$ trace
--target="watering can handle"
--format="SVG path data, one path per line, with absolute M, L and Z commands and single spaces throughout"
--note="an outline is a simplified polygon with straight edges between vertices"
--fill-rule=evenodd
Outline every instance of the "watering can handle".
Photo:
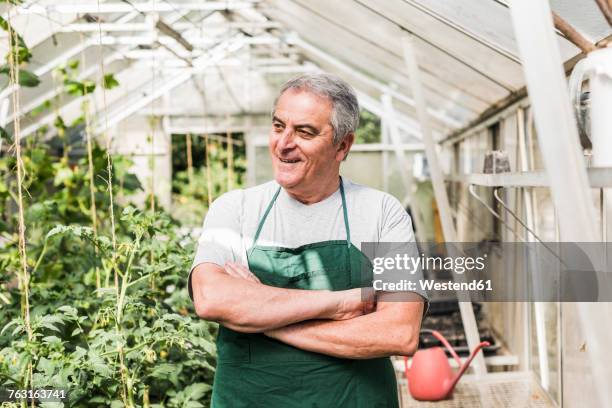
M 432 335 L 441 342 L 450 353 L 455 360 L 458 364 L 460 367 L 462 363 L 462 362 L 460 358 L 457 354 L 453 347 L 451 346 L 447 340 L 442 334 L 435 330 L 424 329 L 420 331 L 423 333 L 431 334 Z

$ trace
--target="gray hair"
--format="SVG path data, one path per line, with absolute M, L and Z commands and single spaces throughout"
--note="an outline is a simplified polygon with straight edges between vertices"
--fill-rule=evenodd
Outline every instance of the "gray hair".
M 343 141 L 346 135 L 355 131 L 359 123 L 359 105 L 354 91 L 350 85 L 340 78 L 334 75 L 326 73 L 308 73 L 295 78 L 288 81 L 282 86 L 278 95 L 274 102 L 274 109 L 276 107 L 278 100 L 283 93 L 290 89 L 296 89 L 309 91 L 320 96 L 328 98 L 331 102 L 332 106 L 332 110 L 330 122 L 333 129 L 333 143 L 337 144 Z

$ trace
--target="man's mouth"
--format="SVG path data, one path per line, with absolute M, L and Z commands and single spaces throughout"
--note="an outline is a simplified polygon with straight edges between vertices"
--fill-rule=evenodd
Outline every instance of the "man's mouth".
M 300 161 L 300 159 L 287 159 L 279 158 L 280 161 L 284 163 L 296 163 Z

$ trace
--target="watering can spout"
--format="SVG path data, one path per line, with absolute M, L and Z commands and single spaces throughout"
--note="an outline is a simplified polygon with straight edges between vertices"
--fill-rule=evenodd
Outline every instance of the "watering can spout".
M 451 378 L 446 382 L 445 387 L 446 392 L 449 393 L 452 391 L 459 380 L 465 372 L 474 358 L 481 349 L 490 345 L 490 343 L 486 341 L 481 342 L 472 352 L 468 359 L 463 363 L 453 348 L 443 336 L 438 332 L 434 330 L 430 333 L 439 340 L 446 348 L 450 353 L 457 363 L 460 368 L 458 372 Z
M 474 349 L 468 359 L 462 364 L 460 364 L 460 368 L 458 372 L 457 372 L 452 380 L 449 384 L 448 391 L 450 392 L 455 386 L 467 369 L 472 361 L 481 349 L 490 345 L 490 343 L 486 341 L 483 341 Z

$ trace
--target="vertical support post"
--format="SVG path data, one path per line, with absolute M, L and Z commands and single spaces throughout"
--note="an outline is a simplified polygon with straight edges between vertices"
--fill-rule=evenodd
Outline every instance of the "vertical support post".
M 583 158 L 580 151 L 576 123 L 570 104 L 558 45 L 555 37 L 549 1 L 530 2 L 522 0 L 512 0 L 510 7 L 515 35 L 535 116 L 541 150 L 551 187 L 551 192 L 559 222 L 562 241 L 581 242 L 596 242 L 598 238 L 596 215 Z M 570 381 L 564 381 L 563 399 L 569 390 L 576 394 L 585 393 L 588 385 L 594 386 L 594 395 L 589 395 L 589 405 L 604 406 L 612 394 L 607 383 L 609 361 L 606 340 L 599 319 L 603 317 L 602 311 L 607 310 L 606 303 L 575 303 L 575 307 L 582 330 L 579 335 L 585 342 L 590 373 L 580 373 L 583 387 Z M 567 348 L 565 359 L 572 358 L 573 349 Z M 566 372 L 562 366 L 564 377 Z
M 413 177 L 409 176 L 407 172 L 412 170 L 406 157 L 405 152 L 400 146 L 401 142 L 391 95 L 387 94 L 383 94 L 381 100 L 385 114 L 385 126 L 386 134 L 385 143 L 391 141 L 391 145 L 393 146 L 399 171 L 407 196 L 411 196 L 413 189 Z M 421 218 L 419 215 L 420 209 L 414 202 L 411 208 L 413 211 L 414 217 L 411 219 L 416 226 L 418 241 L 425 242 L 424 235 L 425 230 L 422 225 L 419 225 Z M 383 169 L 386 177 L 388 174 L 388 161 Z M 405 205 L 405 197 L 401 204 Z M 386 150 L 383 150 L 383 154 L 387 154 Z
M 426 103 L 422 86 L 419 69 L 411 37 L 403 37 L 404 60 L 409 72 L 412 91 L 415 102 L 427 158 L 435 197 L 439 212 L 445 241 L 451 243 L 457 243 L 457 234 L 452 218 L 450 206 L 442 172 L 439 161 L 426 107 Z M 459 307 L 468 345 L 471 350 L 476 348 L 480 340 L 476 321 L 471 302 L 459 300 Z M 476 375 L 483 375 L 487 372 L 483 354 L 478 353 L 472 364 Z
M 550 384 L 549 363 L 547 345 L 547 336 L 545 324 L 545 315 L 544 304 L 541 302 L 534 302 L 534 308 L 537 344 L 541 383 L 544 389 L 548 391 Z M 519 153 L 520 171 L 525 172 L 534 169 L 529 168 L 526 146 L 525 123 L 525 117 L 523 109 L 519 108 L 517 111 L 517 117 L 518 139 Z M 536 228 L 533 215 L 533 200 L 531 188 L 524 188 L 523 193 L 526 223 L 533 232 Z M 535 242 L 535 238 L 529 230 L 525 230 L 527 242 Z M 530 255 L 530 266 L 534 265 L 534 272 L 536 264 Z

